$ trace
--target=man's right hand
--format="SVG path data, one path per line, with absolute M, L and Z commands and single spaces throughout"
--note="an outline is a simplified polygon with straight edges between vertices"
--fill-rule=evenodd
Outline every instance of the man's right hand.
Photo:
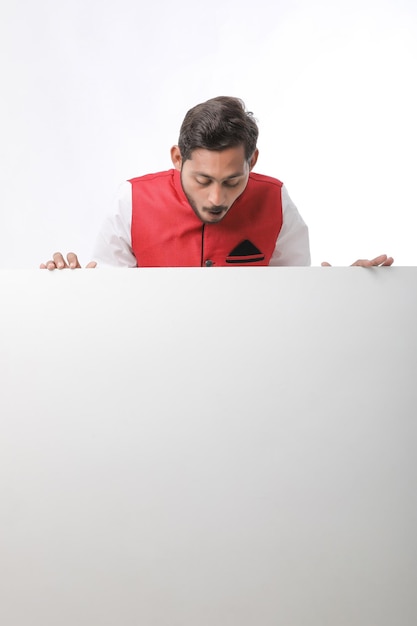
M 67 268 L 72 269 L 81 268 L 79 261 L 76 254 L 71 252 L 67 254 L 66 261 L 63 256 L 60 252 L 56 252 L 53 256 L 52 260 L 40 264 L 40 269 L 46 269 L 50 270 L 59 269 L 63 269 Z M 86 266 L 86 268 L 95 268 L 98 264 L 94 261 L 90 261 Z

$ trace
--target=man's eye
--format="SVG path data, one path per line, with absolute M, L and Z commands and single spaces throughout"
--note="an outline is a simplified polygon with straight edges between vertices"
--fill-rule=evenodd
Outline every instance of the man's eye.
M 196 179 L 196 182 L 201 186 L 207 186 L 209 185 L 211 181 L 206 179 L 202 180 L 200 179 Z
M 233 188 L 238 186 L 240 181 L 234 182 L 230 182 L 226 181 L 225 183 L 224 181 L 224 186 L 228 187 L 229 188 Z

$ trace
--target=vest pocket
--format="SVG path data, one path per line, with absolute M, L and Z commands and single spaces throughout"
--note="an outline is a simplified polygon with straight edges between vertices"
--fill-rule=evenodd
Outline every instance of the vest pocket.
M 231 264 L 241 264 L 261 262 L 265 259 L 265 255 L 250 241 L 246 239 L 237 245 L 229 254 L 226 258 L 226 263 Z

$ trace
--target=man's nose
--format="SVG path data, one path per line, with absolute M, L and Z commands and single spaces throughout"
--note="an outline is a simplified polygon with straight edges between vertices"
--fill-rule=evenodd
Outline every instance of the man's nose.
M 224 191 L 221 184 L 215 183 L 213 183 L 210 187 L 209 199 L 210 203 L 214 206 L 219 206 L 223 204 L 224 204 Z

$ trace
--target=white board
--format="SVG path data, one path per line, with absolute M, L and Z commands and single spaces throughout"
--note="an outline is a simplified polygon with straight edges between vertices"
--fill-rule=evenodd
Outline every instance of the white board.
M 0 271 L 1 306 L 0 319 L 0 428 L 0 623 L 9 626 L 278 626 L 393 626 L 415 626 L 417 619 L 415 586 L 417 570 L 416 507 L 417 268 L 245 268 L 42 271 Z

